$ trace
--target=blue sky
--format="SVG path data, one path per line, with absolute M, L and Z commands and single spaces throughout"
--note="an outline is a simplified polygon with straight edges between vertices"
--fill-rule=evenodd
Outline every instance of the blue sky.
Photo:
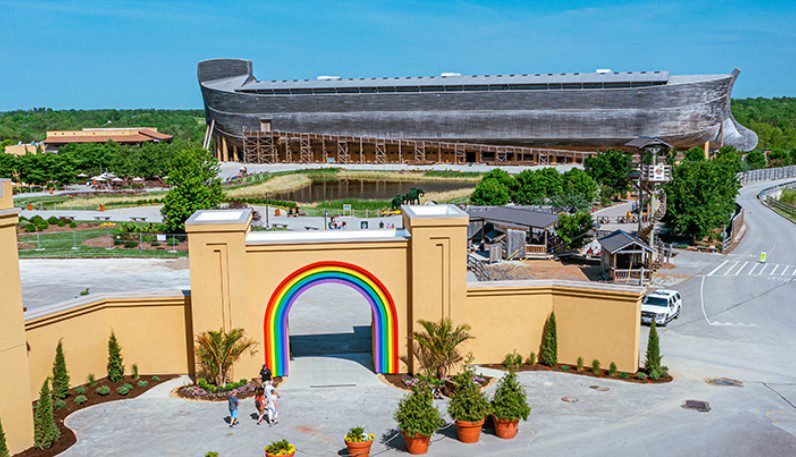
M 0 1 L 0 110 L 37 107 L 68 108 L 201 108 L 201 100 L 196 81 L 196 62 L 206 58 L 233 57 L 253 59 L 255 74 L 259 79 L 310 78 L 319 75 L 357 76 L 431 75 L 446 71 L 481 74 L 592 71 L 597 68 L 620 70 L 668 70 L 675 74 L 728 73 L 736 66 L 743 71 L 734 89 L 734 97 L 765 96 L 796 96 L 796 7 L 795 1 L 722 1 L 589 2 L 475 1 L 284 1 L 280 2 L 246 1 L 68 1 Z

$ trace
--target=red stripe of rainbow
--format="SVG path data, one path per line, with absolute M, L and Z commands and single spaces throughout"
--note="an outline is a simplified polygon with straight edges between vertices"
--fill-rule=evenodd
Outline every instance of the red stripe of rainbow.
M 382 282 L 365 269 L 352 264 L 334 261 L 323 261 L 308 265 L 294 272 L 282 281 L 271 296 L 267 306 L 264 321 L 265 361 L 275 376 L 288 375 L 288 341 L 287 318 L 292 305 L 301 294 L 310 288 L 323 283 L 336 283 L 348 286 L 359 292 L 370 304 L 373 314 L 374 335 L 373 340 L 374 368 L 377 373 L 398 373 L 398 339 L 397 314 L 394 302 L 389 292 Z

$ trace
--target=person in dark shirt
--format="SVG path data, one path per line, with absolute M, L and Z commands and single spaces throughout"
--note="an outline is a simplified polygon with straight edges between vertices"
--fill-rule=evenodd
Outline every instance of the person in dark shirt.
M 263 385 L 267 382 L 272 380 L 272 373 L 270 369 L 268 368 L 266 364 L 263 364 L 259 373 L 261 381 Z

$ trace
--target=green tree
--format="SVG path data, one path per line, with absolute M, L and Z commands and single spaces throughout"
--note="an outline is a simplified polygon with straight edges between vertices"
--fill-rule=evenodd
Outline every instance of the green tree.
M 421 384 L 403 398 L 400 401 L 394 417 L 401 431 L 413 437 L 417 435 L 426 436 L 430 436 L 440 427 L 445 423 L 439 411 L 433 404 L 433 392 L 428 385 Z
M 170 232 L 184 232 L 184 222 L 195 212 L 199 210 L 216 208 L 223 198 L 223 193 L 218 175 L 218 163 L 208 151 L 200 148 L 193 147 L 180 150 L 173 158 L 166 183 L 171 187 L 164 200 L 164 205 L 161 211 L 164 218 L 164 223 Z
M 512 199 L 516 204 L 523 205 L 533 205 L 542 204 L 547 196 L 547 187 L 544 181 L 545 177 L 535 170 L 527 169 L 518 174 L 516 178 L 517 187 Z
M 720 148 L 714 160 L 717 163 L 725 164 L 732 173 L 737 173 L 743 170 L 744 164 L 742 160 L 741 155 L 734 147 L 728 146 Z
M 474 372 L 469 368 L 455 378 L 456 388 L 453 396 L 448 405 L 448 412 L 451 417 L 456 420 L 470 422 L 478 422 L 484 419 L 491 411 L 491 405 L 484 394 L 480 390 L 480 386 L 474 382 Z
M 759 150 L 755 150 L 748 153 L 744 156 L 744 161 L 750 170 L 766 168 L 767 164 L 767 160 L 765 154 Z
M 61 435 L 61 433 L 55 421 L 53 407 L 53 401 L 49 386 L 49 378 L 46 378 L 41 388 L 39 397 L 35 407 L 34 422 L 34 446 L 39 449 L 49 449 Z
M 492 404 L 495 417 L 501 420 L 527 420 L 530 413 L 531 409 L 527 403 L 526 393 L 521 385 L 517 380 L 515 371 L 508 371 L 500 381 L 494 395 Z
M 705 156 L 704 149 L 698 147 L 694 147 L 689 149 L 684 152 L 684 160 L 693 161 L 700 161 L 705 160 Z
M 118 342 L 114 332 L 112 332 L 108 343 L 108 351 L 107 374 L 108 380 L 111 382 L 122 382 L 124 378 L 125 369 L 121 352 L 122 350 Z
M 662 356 L 660 355 L 659 338 L 654 320 L 650 326 L 645 362 L 645 372 L 651 377 L 660 373 L 662 365 L 661 364 Z
M 779 167 L 788 166 L 793 164 L 793 158 L 790 152 L 784 149 L 774 149 L 769 154 L 769 167 Z M 793 150 L 796 151 L 796 149 Z
M 589 231 L 593 228 L 593 220 L 591 214 L 587 211 L 579 211 L 573 214 L 560 213 L 558 219 L 558 224 L 556 230 L 564 245 L 571 250 L 575 250 L 587 243 Z
M 487 173 L 483 176 L 482 180 L 495 180 L 508 190 L 510 194 L 516 191 L 517 185 L 516 179 L 511 175 L 504 170 L 499 168 L 495 168 Z
M 630 181 L 628 176 L 631 168 L 631 156 L 622 151 L 614 150 L 608 150 L 597 155 L 598 156 L 588 157 L 584 160 L 584 168 L 587 174 L 596 182 L 609 188 L 614 196 L 623 192 L 629 188 Z
M 52 379 L 52 384 L 53 394 L 55 398 L 60 399 L 66 398 L 68 394 L 70 378 L 68 372 L 63 349 L 62 342 L 59 340 L 56 350 L 56 353 L 53 366 Z
M 257 343 L 253 339 L 246 337 L 244 330 L 240 328 L 235 328 L 227 332 L 222 329 L 203 332 L 197 335 L 195 349 L 196 358 L 202 375 L 211 380 L 218 386 L 226 385 L 229 372 L 233 364 L 246 352 L 255 355 Z
M 545 326 L 543 339 L 540 351 L 540 363 L 549 366 L 557 365 L 557 329 L 554 311 L 552 312 Z
M 10 457 L 10 453 L 8 448 L 7 446 L 6 437 L 3 429 L 2 422 L 0 419 L 0 457 Z
M 676 233 L 690 237 L 695 240 L 714 234 L 729 222 L 735 211 L 735 199 L 740 185 L 731 166 L 719 160 L 714 161 L 684 162 L 674 169 L 672 181 L 665 186 L 667 201 L 666 219 L 669 225 Z
M 450 319 L 443 319 L 439 322 L 435 322 L 424 320 L 417 321 L 424 330 L 413 332 L 412 350 L 415 360 L 426 374 L 439 380 L 444 379 L 455 365 L 464 359 L 459 346 L 467 340 L 473 339 L 470 333 L 471 328 L 466 324 L 454 326 Z
M 482 179 L 476 187 L 471 196 L 470 200 L 473 205 L 492 205 L 499 206 L 506 205 L 510 200 L 509 190 L 502 184 L 498 181 L 493 179 Z
M 598 185 L 585 171 L 578 168 L 574 168 L 563 174 L 563 195 L 576 196 L 590 203 L 594 202 L 597 196 Z

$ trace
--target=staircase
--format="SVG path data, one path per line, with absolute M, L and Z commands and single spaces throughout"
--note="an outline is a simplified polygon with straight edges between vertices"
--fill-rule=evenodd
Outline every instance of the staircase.
M 488 270 L 485 268 L 484 263 L 478 256 L 467 253 L 467 269 L 475 274 L 476 278 L 480 281 L 491 281 L 492 278 Z

